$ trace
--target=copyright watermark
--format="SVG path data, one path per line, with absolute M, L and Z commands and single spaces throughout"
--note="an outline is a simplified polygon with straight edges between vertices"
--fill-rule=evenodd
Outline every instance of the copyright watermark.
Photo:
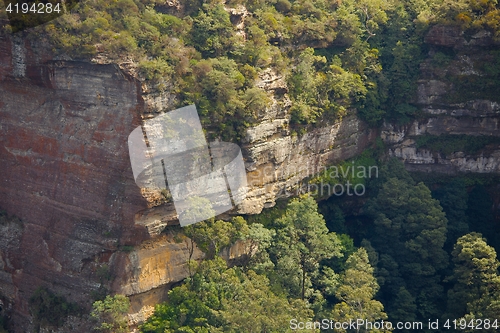
M 319 321 L 300 321 L 296 319 L 290 319 L 290 329 L 295 330 L 362 330 L 391 330 L 396 329 L 419 330 L 423 330 L 426 325 L 422 322 L 414 321 L 416 322 L 398 322 L 394 324 L 392 322 L 383 320 L 377 321 L 371 321 L 364 319 L 354 319 L 343 321 L 336 321 L 329 319 L 323 319 Z M 434 325 L 429 321 L 427 328 L 433 329 Z
M 274 165 L 267 165 L 252 172 L 247 174 L 248 184 L 254 187 L 265 186 L 268 184 L 283 181 L 287 183 L 286 187 L 281 188 L 277 195 L 286 197 L 295 196 L 308 193 L 316 197 L 346 196 L 363 196 L 366 192 L 366 180 L 374 178 L 378 178 L 379 174 L 378 166 L 371 166 L 357 165 L 353 162 L 344 165 L 318 168 L 310 165 L 303 165 L 288 167 L 284 169 L 276 169 Z
M 498 330 L 500 327 L 500 321 L 497 319 L 487 319 L 475 318 L 469 319 L 461 318 L 459 319 L 443 319 L 427 320 L 427 322 L 417 321 L 404 321 L 394 322 L 384 320 L 372 321 L 364 319 L 353 319 L 342 321 L 336 321 L 329 319 L 324 319 L 317 321 L 302 321 L 295 319 L 289 320 L 289 326 L 291 330 L 339 330 L 343 331 L 350 330 L 385 330 L 389 331 L 394 330 L 446 330 L 454 331 L 477 330 L 488 330 L 493 329 Z

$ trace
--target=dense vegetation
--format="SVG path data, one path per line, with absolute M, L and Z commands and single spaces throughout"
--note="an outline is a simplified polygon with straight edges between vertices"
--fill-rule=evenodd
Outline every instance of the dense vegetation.
M 428 25 L 438 22 L 460 25 L 464 29 L 474 30 L 483 27 L 492 31 L 498 37 L 499 25 L 496 19 L 499 15 L 495 1 L 462 0 L 458 1 L 431 0 L 411 1 L 352 0 L 338 1 L 310 0 L 275 0 L 271 1 L 249 0 L 232 0 L 225 3 L 219 0 L 191 0 L 183 3 L 179 10 L 171 7 L 161 0 L 87 0 L 79 3 L 71 12 L 35 30 L 31 38 L 47 37 L 55 52 L 74 58 L 89 59 L 97 56 L 108 61 L 134 62 L 142 78 L 158 91 L 168 91 L 176 95 L 176 106 L 195 103 L 200 111 L 204 125 L 226 139 L 240 139 L 245 127 L 254 122 L 270 102 L 269 95 L 255 86 L 257 77 L 263 70 L 270 69 L 279 77 L 285 77 L 291 104 L 292 125 L 297 129 L 319 122 L 332 121 L 354 110 L 373 126 L 385 118 L 404 123 L 418 114 L 414 103 L 419 65 L 426 53 L 423 37 Z M 474 82 L 461 82 L 466 87 Z
M 498 276 L 496 269 L 496 251 L 500 250 L 498 220 L 492 213 L 494 186 L 484 187 L 481 180 L 473 177 L 439 177 L 427 183 L 435 190 L 431 191 L 422 183 L 416 184 L 400 164 L 390 160 L 389 165 L 381 167 L 381 177 L 369 184 L 370 199 L 361 209 L 352 207 L 352 203 L 338 198 L 333 198 L 323 205 L 321 211 L 328 215 L 327 224 L 334 231 L 338 230 L 347 233 L 354 238 L 355 243 L 368 249 L 381 289 L 378 295 L 385 306 L 389 318 L 393 320 L 422 320 L 426 318 L 471 318 L 466 309 L 472 306 L 472 299 L 460 301 L 461 307 L 456 307 L 458 295 L 453 291 L 460 288 L 463 293 L 473 292 L 479 285 L 472 284 L 459 286 L 456 277 L 457 271 L 468 271 L 483 255 L 478 253 L 476 258 L 472 255 L 458 264 L 459 249 L 466 239 L 477 239 L 487 248 L 491 256 L 493 276 Z M 489 311 L 495 307 L 494 300 L 487 304 L 483 303 L 482 311 Z
M 360 317 L 375 320 L 387 318 L 381 303 L 373 299 L 378 287 L 366 250 L 353 248 L 351 239 L 328 231 L 324 219 L 317 211 L 317 205 L 312 197 L 306 196 L 291 201 L 280 218 L 270 221 L 267 226 L 257 223 L 249 225 L 240 217 L 234 222 L 208 221 L 193 225 L 188 233 L 193 232 L 199 237 L 210 235 L 212 247 L 201 246 L 208 252 L 211 247 L 217 249 L 224 245 L 230 245 L 229 241 L 234 235 L 250 244 L 249 256 L 242 259 L 241 265 L 228 268 L 226 262 L 217 256 L 207 255 L 208 259 L 200 263 L 191 262 L 192 274 L 182 286 L 174 288 L 169 294 L 169 302 L 158 306 L 154 315 L 141 328 L 143 332 L 274 332 L 286 331 L 290 318 L 306 321 L 322 315 L 337 319 L 356 318 Z M 336 272 L 332 269 L 342 262 L 345 270 Z M 339 301 L 335 306 L 331 306 L 333 298 Z
M 196 236 L 207 256 L 201 263 L 190 262 L 191 275 L 182 285 L 169 292 L 169 302 L 157 306 L 155 314 L 140 329 L 145 332 L 284 332 L 289 330 L 292 318 L 305 322 L 327 318 L 337 321 L 362 318 L 371 321 L 388 320 L 395 324 L 400 321 L 427 322 L 429 318 L 444 320 L 452 318 L 497 318 L 500 312 L 496 304 L 499 297 L 500 278 L 495 248 L 487 243 L 500 247 L 498 229 L 491 214 L 491 197 L 481 185 L 468 185 L 460 179 L 442 181 L 432 192 L 423 182 L 417 183 L 395 159 L 381 166 L 380 177 L 368 182 L 368 200 L 353 202 L 349 197 L 333 197 L 320 205 L 326 219 L 318 211 L 318 206 L 311 196 L 297 198 L 247 222 L 240 217 L 230 222 L 211 220 L 191 226 L 185 233 L 191 237 Z M 231 267 L 216 255 L 217 251 L 238 239 L 250 243 L 248 255 Z M 484 205 L 478 205 L 477 200 L 484 201 Z

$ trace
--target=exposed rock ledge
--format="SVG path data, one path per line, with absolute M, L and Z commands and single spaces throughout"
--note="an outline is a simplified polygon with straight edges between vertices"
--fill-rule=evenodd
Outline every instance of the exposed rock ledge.
M 461 100 L 456 85 L 458 81 L 449 78 L 468 77 L 475 78 L 486 75 L 478 64 L 490 61 L 489 51 L 494 48 L 498 49 L 499 43 L 494 40 L 490 32 L 480 31 L 467 39 L 459 26 L 449 26 L 437 25 L 431 28 L 425 40 L 430 46 L 429 57 L 421 65 L 421 70 L 415 102 L 423 113 L 423 119 L 404 126 L 398 126 L 385 123 L 381 130 L 381 137 L 389 146 L 389 155 L 397 157 L 403 161 L 408 170 L 453 174 L 466 172 L 483 173 L 500 173 L 500 146 L 490 146 L 473 155 L 468 156 L 462 152 L 456 152 L 447 156 L 439 153 L 417 148 L 413 138 L 422 135 L 442 135 L 440 134 L 479 136 L 500 136 L 500 106 L 498 101 L 476 98 L 468 101 L 452 102 L 457 99 Z M 447 66 L 436 66 L 433 62 L 434 54 L 443 50 L 443 46 L 452 50 L 455 58 L 449 59 Z
M 463 116 L 450 116 L 449 114 L 454 113 L 458 114 L 457 110 L 449 109 L 439 113 L 429 113 L 429 118 L 422 121 L 417 121 L 405 126 L 399 126 L 384 124 L 381 133 L 381 137 L 389 146 L 388 152 L 390 156 L 397 157 L 405 163 L 407 169 L 411 171 L 436 172 L 440 173 L 453 174 L 470 172 L 477 173 L 500 173 L 500 146 L 489 147 L 475 155 L 467 155 L 463 152 L 456 152 L 446 156 L 438 152 L 434 152 L 424 149 L 418 149 L 413 138 L 420 135 L 463 134 L 473 136 L 481 135 L 494 136 L 500 136 L 499 124 L 500 116 L 497 112 L 489 113 L 490 108 L 482 109 L 484 111 L 467 109 L 461 109 Z M 468 105 L 497 105 L 496 103 L 485 101 L 470 101 Z M 469 115 L 473 112 L 477 112 L 474 118 Z
M 437 172 L 449 174 L 466 173 L 500 173 L 500 148 L 486 154 L 482 153 L 477 156 L 468 156 L 462 152 L 453 153 L 447 156 L 437 152 L 432 152 L 425 149 L 416 149 L 414 140 L 409 139 L 393 148 L 389 149 L 389 155 L 401 159 L 406 165 L 408 170 L 412 171 Z

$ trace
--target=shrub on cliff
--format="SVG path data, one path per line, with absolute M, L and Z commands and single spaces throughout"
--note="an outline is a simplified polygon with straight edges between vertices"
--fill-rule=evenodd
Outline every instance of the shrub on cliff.
M 128 327 L 127 313 L 128 313 L 130 306 L 130 301 L 126 296 L 117 294 L 113 296 L 108 295 L 103 301 L 97 301 L 93 303 L 93 310 L 91 315 L 98 323 L 95 328 L 100 331 L 114 333 L 124 333 L 129 332 Z
M 66 300 L 63 296 L 56 295 L 51 291 L 44 287 L 39 287 L 34 293 L 29 300 L 30 310 L 38 326 L 53 326 L 58 327 L 64 324 L 68 316 L 79 314 L 81 310 L 79 306 Z

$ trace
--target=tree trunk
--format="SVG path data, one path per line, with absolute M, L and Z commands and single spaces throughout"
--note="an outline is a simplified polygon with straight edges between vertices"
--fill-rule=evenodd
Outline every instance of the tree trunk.
M 306 299 L 305 298 L 305 275 L 306 273 L 304 268 L 302 268 L 302 294 L 301 292 L 302 300 Z

